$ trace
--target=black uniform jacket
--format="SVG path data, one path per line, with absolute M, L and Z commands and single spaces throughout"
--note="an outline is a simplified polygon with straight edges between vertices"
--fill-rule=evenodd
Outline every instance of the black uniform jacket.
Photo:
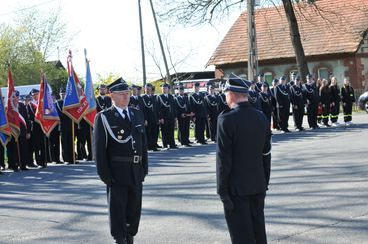
M 207 118 L 207 113 L 206 108 L 204 103 L 204 99 L 205 95 L 202 93 L 193 93 L 190 97 L 190 102 L 191 108 L 194 113 L 196 118 Z
M 157 96 L 157 100 L 159 111 L 159 118 L 162 119 L 167 120 L 171 120 L 175 119 L 176 114 L 175 105 L 174 96 L 170 94 L 166 95 L 164 94 L 162 94 Z
M 99 95 L 96 99 L 97 106 L 96 108 L 97 112 L 101 111 L 112 106 L 112 102 L 111 97 L 105 95 L 104 97 L 100 96 Z
M 98 113 L 95 119 L 93 134 L 93 157 L 96 162 L 98 174 L 103 182 L 108 185 L 113 184 L 123 185 L 127 186 L 140 184 L 148 172 L 147 146 L 145 132 L 144 120 L 142 112 L 133 108 L 129 108 L 130 116 L 130 123 L 123 119 L 115 107 L 113 106 Z M 142 161 L 134 163 L 133 156 L 140 156 Z M 127 162 L 131 157 L 132 161 Z M 128 139 L 131 135 L 132 139 Z
M 270 169 L 270 165 L 264 166 L 264 161 L 265 155 L 269 153 L 271 148 L 270 140 L 271 136 L 269 124 L 264 114 L 260 111 L 256 109 L 248 102 L 241 102 L 236 108 L 232 109 L 228 112 L 221 114 L 218 119 L 217 134 L 217 155 L 216 159 L 217 169 L 217 193 L 220 195 L 237 195 L 241 196 L 250 195 L 261 193 L 266 191 L 267 187 L 266 176 Z
M 143 96 L 142 94 L 142 101 L 144 105 L 145 108 L 143 109 L 144 113 L 145 120 L 150 124 L 158 124 L 158 119 L 159 119 L 157 99 L 155 96 L 151 95 L 144 94 Z

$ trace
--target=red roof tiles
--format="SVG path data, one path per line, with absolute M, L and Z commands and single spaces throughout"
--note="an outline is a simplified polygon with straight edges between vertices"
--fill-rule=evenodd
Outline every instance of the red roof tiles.
M 304 49 L 306 56 L 311 56 L 327 54 L 352 53 L 356 52 L 363 37 L 368 28 L 368 0 L 318 0 L 315 5 L 302 4 L 294 5 L 295 13 L 297 17 L 300 32 Z M 265 60 L 295 57 L 283 6 L 280 7 L 262 8 L 256 10 L 255 16 L 257 36 L 258 60 Z M 247 25 L 246 21 L 247 17 L 247 13 L 243 12 L 233 25 L 217 48 L 206 65 L 220 65 L 247 61 Z

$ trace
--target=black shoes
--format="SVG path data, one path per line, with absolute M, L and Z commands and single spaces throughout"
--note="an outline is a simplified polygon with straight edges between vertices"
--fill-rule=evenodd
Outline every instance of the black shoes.
M 134 237 L 130 235 L 127 235 L 126 240 L 126 244 L 134 244 Z

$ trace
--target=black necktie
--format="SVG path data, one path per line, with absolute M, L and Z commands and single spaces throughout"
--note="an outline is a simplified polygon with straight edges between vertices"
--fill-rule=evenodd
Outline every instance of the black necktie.
M 128 115 L 127 110 L 123 110 L 124 118 L 124 119 L 129 125 L 130 121 Z

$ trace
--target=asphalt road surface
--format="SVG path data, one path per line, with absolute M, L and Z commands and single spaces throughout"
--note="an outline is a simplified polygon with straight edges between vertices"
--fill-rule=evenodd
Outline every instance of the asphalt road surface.
M 355 124 L 348 127 L 328 128 L 288 134 L 274 134 L 273 139 L 271 184 L 266 199 L 266 225 L 269 243 L 368 243 L 368 114 L 361 114 L 354 115 Z M 114 242 L 109 234 L 105 188 L 96 175 L 96 169 L 93 162 L 84 162 L 77 165 L 53 165 L 45 169 L 16 173 L 5 172 L 0 178 L 0 243 L 92 243 L 102 244 Z M 215 143 L 209 145 L 150 153 L 150 172 L 145 182 L 141 223 L 136 243 L 158 244 L 189 243 L 230 243 L 221 203 L 215 191 Z

